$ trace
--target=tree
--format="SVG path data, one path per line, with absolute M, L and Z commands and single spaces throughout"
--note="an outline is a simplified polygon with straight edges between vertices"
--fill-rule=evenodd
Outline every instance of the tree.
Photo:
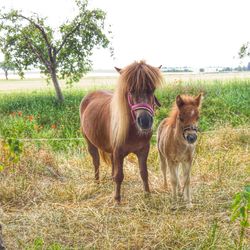
M 240 47 L 239 56 L 241 58 L 243 58 L 247 56 L 250 56 L 250 43 L 248 42 L 244 44 L 243 44 L 241 48 Z
M 47 76 L 48 80 L 51 79 L 55 88 L 57 97 L 59 101 L 63 101 L 64 99 L 58 80 L 59 79 L 66 79 L 66 83 L 71 83 L 79 81 L 83 75 L 87 73 L 91 68 L 92 63 L 90 59 L 94 47 L 99 46 L 106 48 L 109 46 L 109 39 L 105 32 L 105 23 L 106 13 L 99 9 L 87 10 L 88 0 L 75 0 L 78 8 L 78 13 L 71 21 L 67 21 L 60 26 L 58 32 L 54 31 L 51 27 L 46 24 L 46 18 L 39 17 L 37 13 L 30 16 L 23 15 L 21 11 L 13 10 L 4 13 L 4 9 L 0 10 L 0 47 L 2 51 L 11 61 L 21 77 L 25 76 L 23 72 L 31 67 L 39 68 L 41 72 Z
M 4 71 L 6 80 L 8 80 L 8 72 L 11 70 L 15 70 L 15 66 L 5 55 L 4 61 L 2 62 L 0 62 L 0 68 Z

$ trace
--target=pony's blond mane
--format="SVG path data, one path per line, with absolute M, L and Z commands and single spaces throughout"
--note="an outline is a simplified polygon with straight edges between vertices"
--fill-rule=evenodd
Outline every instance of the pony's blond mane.
M 174 103 L 171 110 L 170 115 L 169 114 L 167 121 L 166 119 L 166 124 L 170 126 L 174 126 L 176 122 L 177 117 L 179 113 L 179 110 L 175 101 Z M 186 95 L 181 95 L 181 99 L 182 99 L 185 105 L 195 105 L 195 101 L 194 97 Z
M 121 70 L 120 75 L 117 86 L 115 90 L 114 95 L 111 102 L 111 142 L 114 148 L 115 147 L 124 143 L 127 136 L 129 126 L 130 118 L 130 111 L 128 105 L 127 96 L 128 92 L 133 92 L 140 93 L 144 90 L 148 89 L 154 91 L 156 87 L 160 86 L 163 80 L 160 72 L 159 68 L 153 67 L 145 63 L 145 61 L 141 61 L 139 62 L 135 62 L 129 65 L 125 68 Z

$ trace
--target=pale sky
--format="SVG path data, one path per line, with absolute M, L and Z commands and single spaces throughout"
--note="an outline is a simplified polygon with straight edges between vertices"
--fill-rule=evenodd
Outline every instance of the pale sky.
M 122 67 L 136 60 L 144 59 L 149 63 L 158 66 L 162 64 L 165 66 L 187 66 L 196 67 L 219 66 L 235 66 L 239 65 L 240 61 L 236 56 L 242 44 L 250 40 L 249 18 L 250 0 L 139 0 L 89 0 L 89 8 L 101 8 L 107 12 L 107 24 L 110 24 L 113 32 L 113 39 L 112 43 L 115 51 L 115 59 L 112 59 L 108 50 L 96 50 L 92 59 L 94 68 L 97 69 L 106 69 L 115 66 Z M 31 12 L 37 12 L 44 16 L 48 16 L 48 22 L 55 27 L 68 17 L 72 16 L 75 10 L 73 0 L 0 0 L 0 7 L 4 6 L 8 8 L 22 9 L 27 14 Z

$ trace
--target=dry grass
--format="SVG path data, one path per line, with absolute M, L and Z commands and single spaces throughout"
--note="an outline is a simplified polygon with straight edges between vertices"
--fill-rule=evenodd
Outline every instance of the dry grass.
M 238 223 L 231 223 L 229 218 L 230 214 L 230 205 L 233 195 L 249 182 L 249 168 L 250 162 L 249 153 L 250 131 L 246 129 L 241 131 L 236 131 L 230 128 L 225 128 L 213 133 L 208 133 L 200 135 L 196 156 L 194 161 L 191 184 L 193 192 L 194 208 L 190 210 L 185 209 L 180 201 L 176 210 L 172 209 L 170 190 L 164 190 L 162 186 L 162 180 L 158 165 L 158 159 L 155 146 L 152 147 L 148 163 L 150 181 L 152 192 L 150 196 L 144 196 L 135 157 L 131 155 L 125 162 L 125 180 L 122 187 L 122 205 L 115 205 L 112 198 L 113 186 L 110 176 L 112 170 L 106 166 L 101 167 L 101 184 L 96 184 L 93 180 L 93 170 L 90 157 L 85 150 L 67 155 L 51 153 L 44 145 L 43 150 L 36 149 L 32 144 L 25 144 L 24 152 L 19 163 L 14 167 L 6 169 L 0 174 L 0 219 L 3 226 L 3 235 L 7 249 L 235 249 L 238 238 L 239 228 Z M 249 242 L 246 238 L 245 247 L 249 246 Z

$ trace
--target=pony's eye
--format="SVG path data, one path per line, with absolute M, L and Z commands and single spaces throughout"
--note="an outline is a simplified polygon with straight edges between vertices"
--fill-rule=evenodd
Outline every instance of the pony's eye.
M 153 94 L 153 90 L 149 89 L 147 89 L 146 92 L 147 95 L 152 95 Z
M 182 123 L 184 121 L 183 117 L 179 116 L 179 119 Z

